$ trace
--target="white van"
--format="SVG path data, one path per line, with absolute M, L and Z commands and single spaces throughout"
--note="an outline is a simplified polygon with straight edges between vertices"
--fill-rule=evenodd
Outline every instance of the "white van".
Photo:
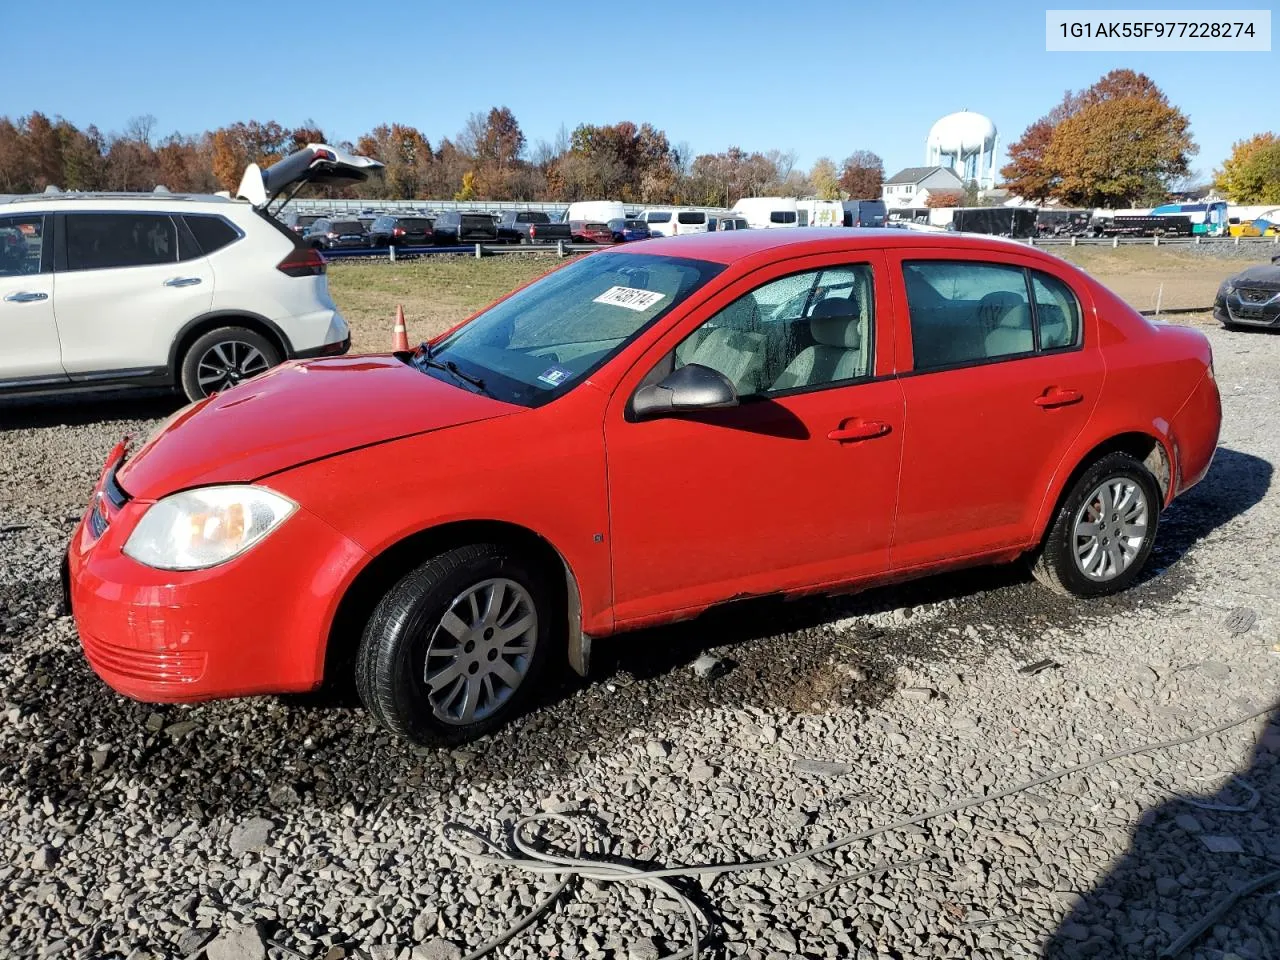
M 561 222 L 580 221 L 587 221 L 607 223 L 611 220 L 627 218 L 623 203 L 619 201 L 601 200 L 603 201 L 581 201 L 571 203 Z
M 807 215 L 807 224 L 801 224 L 815 227 L 844 227 L 844 208 L 840 200 L 804 199 L 796 201 L 798 214 Z
M 785 228 L 797 226 L 799 222 L 797 201 L 793 198 L 785 197 L 747 197 L 739 200 L 734 206 L 732 212 L 745 218 L 752 229 Z
M 651 236 L 671 236 L 705 232 L 708 228 L 708 217 L 704 211 L 675 208 L 662 210 L 650 210 L 645 212 L 642 217 L 648 225 Z

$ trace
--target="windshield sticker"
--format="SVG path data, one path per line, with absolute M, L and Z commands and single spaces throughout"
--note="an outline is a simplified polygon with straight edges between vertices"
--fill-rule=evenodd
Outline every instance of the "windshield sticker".
M 572 371 L 559 366 L 552 366 L 537 377 L 537 380 L 552 387 L 558 387 L 563 383 L 572 375 Z
M 623 286 L 613 286 L 595 298 L 593 302 L 609 304 L 640 312 L 644 311 L 665 298 L 665 293 Z

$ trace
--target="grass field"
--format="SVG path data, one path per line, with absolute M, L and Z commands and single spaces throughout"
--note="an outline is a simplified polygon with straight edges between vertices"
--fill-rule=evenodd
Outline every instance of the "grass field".
M 448 327 L 525 282 L 561 264 L 554 256 L 496 256 L 480 260 L 467 256 L 441 256 L 397 263 L 335 263 L 328 268 L 332 294 L 353 329 L 352 352 L 383 352 L 390 348 L 395 305 L 404 305 L 410 340 L 414 344 Z M 1050 250 L 1086 270 L 1139 309 L 1153 309 L 1159 295 L 1164 308 L 1209 307 L 1220 281 L 1244 268 L 1248 261 L 1197 256 L 1177 249 L 1133 246 L 1113 248 L 1062 246 Z

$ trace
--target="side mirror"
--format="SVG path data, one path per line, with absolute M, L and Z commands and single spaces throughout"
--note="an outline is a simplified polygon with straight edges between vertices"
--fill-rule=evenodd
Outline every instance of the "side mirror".
M 738 405 L 738 395 L 732 382 L 720 372 L 706 366 L 694 363 L 678 368 L 657 384 L 646 385 L 637 390 L 632 399 L 632 413 L 638 419 L 652 418 L 686 411 L 732 407 Z

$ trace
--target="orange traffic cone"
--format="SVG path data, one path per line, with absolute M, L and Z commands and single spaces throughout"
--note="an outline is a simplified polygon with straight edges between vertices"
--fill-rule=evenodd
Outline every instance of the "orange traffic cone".
M 409 350 L 409 346 L 405 321 L 405 317 L 402 305 L 398 305 L 396 309 L 395 320 L 395 324 L 393 330 L 393 351 L 398 352 L 405 352 Z

